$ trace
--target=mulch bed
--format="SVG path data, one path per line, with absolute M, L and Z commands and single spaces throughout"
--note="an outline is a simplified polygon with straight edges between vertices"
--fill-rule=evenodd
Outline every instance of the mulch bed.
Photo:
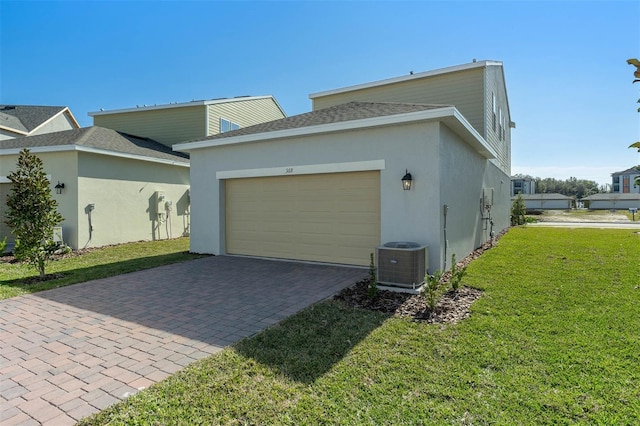
M 382 312 L 391 316 L 408 317 L 416 321 L 438 324 L 454 324 L 468 317 L 470 305 L 481 296 L 483 291 L 474 288 L 462 287 L 457 291 L 449 290 L 442 296 L 435 309 L 431 310 L 422 296 L 385 290 L 378 290 L 375 296 L 371 299 L 368 295 L 369 280 L 365 279 L 346 289 L 334 296 L 334 300 L 338 300 L 352 307 Z M 464 267 L 494 246 L 497 241 L 508 231 L 504 230 L 493 239 L 474 251 L 464 259 L 456 264 L 460 267 Z M 442 285 L 447 286 L 451 275 L 450 271 L 443 275 Z

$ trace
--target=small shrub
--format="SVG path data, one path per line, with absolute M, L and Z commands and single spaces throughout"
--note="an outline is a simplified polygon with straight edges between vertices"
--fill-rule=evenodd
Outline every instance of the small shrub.
M 518 193 L 517 198 L 513 201 L 511 209 L 511 226 L 524 225 L 526 222 L 526 206 L 522 197 L 522 193 Z
M 7 242 L 7 238 L 6 235 L 2 241 L 0 241 L 0 254 L 1 256 L 4 252 L 6 248 Z
M 425 283 L 421 291 L 421 295 L 425 300 L 431 311 L 435 311 L 435 308 L 437 304 L 439 294 L 438 290 L 440 286 L 443 273 L 439 270 L 436 270 L 433 275 L 425 274 Z
M 376 295 L 378 290 L 377 283 L 377 272 L 374 261 L 374 254 L 371 252 L 370 257 L 369 277 L 368 292 L 368 297 L 372 300 Z
M 529 223 L 538 223 L 539 221 L 539 219 L 535 217 L 530 216 L 526 216 L 525 218 L 525 222 L 528 224 Z
M 459 268 L 456 262 L 456 258 L 455 254 L 452 254 L 452 261 L 451 276 L 450 281 L 452 290 L 456 293 L 462 284 L 462 280 L 466 273 L 467 266 Z

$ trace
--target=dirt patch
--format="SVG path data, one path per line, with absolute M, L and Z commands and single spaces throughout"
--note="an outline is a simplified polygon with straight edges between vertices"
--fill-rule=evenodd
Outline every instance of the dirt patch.
M 470 305 L 481 296 L 483 291 L 474 288 L 462 287 L 457 291 L 449 290 L 441 297 L 434 310 L 431 310 L 422 296 L 385 290 L 379 290 L 373 298 L 368 297 L 369 279 L 361 281 L 337 294 L 334 298 L 352 307 L 381 312 L 392 316 L 407 317 L 417 321 L 442 324 L 454 324 L 468 317 Z M 479 257 L 487 250 L 491 249 L 507 231 L 503 231 L 492 241 L 486 243 L 457 264 L 460 268 L 466 266 L 471 262 Z M 444 287 L 448 286 L 451 273 L 447 272 L 443 275 L 442 283 Z
M 586 222 L 609 223 L 631 222 L 628 216 L 622 211 L 584 211 L 573 211 L 551 210 L 535 217 L 542 222 Z

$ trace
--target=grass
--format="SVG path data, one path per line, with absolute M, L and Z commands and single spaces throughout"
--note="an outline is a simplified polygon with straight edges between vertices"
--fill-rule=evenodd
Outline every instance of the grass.
M 640 234 L 624 230 L 532 228 L 513 228 L 497 245 L 469 266 L 465 283 L 484 290 L 484 296 L 473 305 L 470 318 L 454 326 L 429 325 L 367 311 L 349 308 L 331 300 L 320 303 L 259 334 L 192 365 L 177 374 L 96 415 L 81 421 L 80 425 L 187 424 L 517 424 L 636 424 L 640 418 L 640 263 L 638 259 Z
M 36 269 L 25 263 L 0 263 L 0 300 L 24 294 L 45 290 L 116 275 L 197 258 L 202 256 L 189 253 L 189 238 L 179 238 L 177 239 L 123 244 L 93 250 L 81 256 L 66 258 L 53 261 L 47 265 L 46 270 L 47 274 L 62 275 L 58 278 L 40 282 L 31 283 L 38 274 Z

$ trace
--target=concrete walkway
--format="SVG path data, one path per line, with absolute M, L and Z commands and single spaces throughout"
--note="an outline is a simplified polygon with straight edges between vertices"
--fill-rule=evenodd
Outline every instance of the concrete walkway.
M 628 229 L 640 231 L 640 222 L 595 222 L 583 221 L 579 222 L 561 221 L 556 222 L 540 222 L 527 224 L 527 226 L 536 227 L 551 227 L 574 228 L 586 228 L 609 229 Z
M 71 425 L 81 418 L 103 409 L 167 377 L 194 361 L 209 356 L 244 337 L 249 336 L 366 277 L 367 271 L 363 269 L 221 256 L 217 256 L 152 269 L 0 301 L 0 425 Z

